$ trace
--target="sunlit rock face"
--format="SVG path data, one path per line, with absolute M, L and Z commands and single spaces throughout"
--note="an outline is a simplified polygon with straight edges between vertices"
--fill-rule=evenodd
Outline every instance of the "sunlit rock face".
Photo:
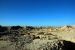
M 27 49 L 30 50 L 61 50 L 63 46 L 63 43 L 61 41 L 57 40 L 45 40 L 35 39 L 33 42 L 28 45 L 27 44 Z
M 64 26 L 60 28 L 62 30 L 68 32 L 74 32 L 75 30 L 75 26 Z
M 4 42 L 5 44 L 3 44 L 4 46 L 3 46 L 0 49 L 2 49 L 2 50 L 6 50 L 6 49 L 9 50 L 10 48 L 11 50 L 61 50 L 63 46 L 63 41 L 61 40 L 56 36 L 51 34 L 50 35 L 46 35 L 46 36 L 45 35 L 42 35 L 42 36 L 38 35 L 38 38 L 36 34 L 35 37 L 32 35 L 31 34 L 26 34 L 26 35 L 19 35 L 17 34 L 16 36 L 13 34 L 8 36 L 7 41 L 6 42 Z M 10 46 L 10 47 L 7 47 L 7 46 Z M 5 45 L 5 44 L 7 44 Z M 13 35 L 13 36 L 12 36 Z

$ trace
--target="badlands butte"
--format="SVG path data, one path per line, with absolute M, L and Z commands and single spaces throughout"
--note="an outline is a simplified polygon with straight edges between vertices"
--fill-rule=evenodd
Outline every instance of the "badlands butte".
M 0 50 L 75 50 L 75 25 L 67 25 L 69 26 L 65 25 L 67 26 L 48 26 L 44 27 L 40 26 L 36 27 L 37 26 L 24 26 L 26 27 L 18 26 L 0 26 Z

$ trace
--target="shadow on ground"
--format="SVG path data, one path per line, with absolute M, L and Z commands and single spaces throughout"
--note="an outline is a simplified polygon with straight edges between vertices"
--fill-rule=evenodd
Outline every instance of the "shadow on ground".
M 64 41 L 66 40 L 63 41 L 64 47 L 63 45 L 63 50 L 75 50 L 75 43 L 69 42 L 71 41 Z

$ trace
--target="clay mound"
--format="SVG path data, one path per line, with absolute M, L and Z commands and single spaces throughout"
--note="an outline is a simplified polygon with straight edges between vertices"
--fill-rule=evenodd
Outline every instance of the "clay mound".
M 68 31 L 75 30 L 75 26 L 65 26 L 61 27 L 61 30 Z
M 71 27 L 75 29 L 75 25 L 74 25 Z

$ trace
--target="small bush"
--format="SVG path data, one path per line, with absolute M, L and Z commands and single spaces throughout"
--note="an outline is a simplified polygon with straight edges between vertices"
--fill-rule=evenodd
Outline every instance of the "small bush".
M 22 29 L 24 27 L 18 26 L 13 26 L 12 25 L 11 30 L 15 30 Z
M 8 30 L 8 28 L 6 27 L 0 26 L 0 32 L 4 32 Z
M 34 27 L 30 26 L 26 26 L 26 30 L 31 30 L 36 29 Z
M 44 35 L 44 32 L 40 32 L 40 33 L 37 34 L 39 35 Z

